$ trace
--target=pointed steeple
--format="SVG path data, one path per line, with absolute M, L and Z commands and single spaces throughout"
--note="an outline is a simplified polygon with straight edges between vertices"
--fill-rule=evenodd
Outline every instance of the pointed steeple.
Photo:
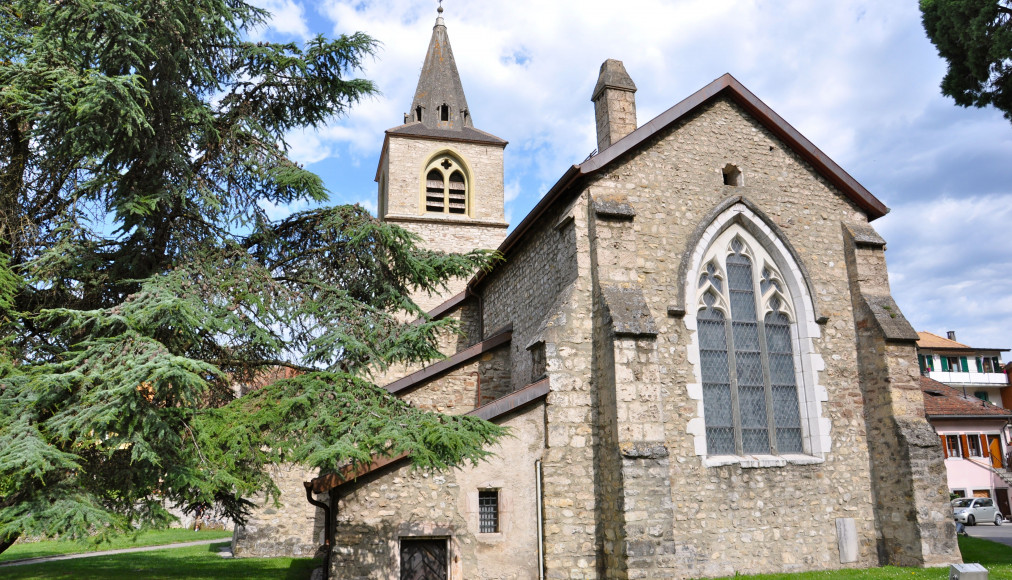
M 459 131 L 473 126 L 442 15 L 442 7 L 440 5 L 436 21 L 410 111 L 406 116 L 406 120 L 419 121 L 427 128 Z

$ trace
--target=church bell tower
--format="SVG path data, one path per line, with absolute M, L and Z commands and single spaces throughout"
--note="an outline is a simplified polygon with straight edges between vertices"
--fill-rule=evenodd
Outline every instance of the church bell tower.
M 386 131 L 376 179 L 378 183 L 378 212 L 380 219 L 393 223 L 420 235 L 425 248 L 450 252 L 465 252 L 474 249 L 496 249 L 505 238 L 503 158 L 506 141 L 474 127 L 452 52 L 440 6 L 410 111 L 404 115 L 404 124 Z M 466 280 L 452 282 L 449 294 L 435 299 L 418 301 L 424 307 L 433 306 L 463 290 Z

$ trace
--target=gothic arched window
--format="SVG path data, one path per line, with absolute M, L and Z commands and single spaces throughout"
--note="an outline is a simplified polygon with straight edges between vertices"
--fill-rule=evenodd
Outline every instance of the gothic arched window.
M 466 215 L 470 214 L 469 199 L 469 181 L 466 167 L 455 157 L 448 154 L 443 154 L 435 157 L 427 164 L 424 174 L 424 197 L 423 202 L 424 212 L 431 213 L 444 213 L 458 215 Z
M 733 225 L 715 238 L 703 258 L 696 291 L 696 311 L 706 448 L 707 455 L 775 455 L 804 453 L 802 418 L 799 401 L 799 375 L 796 363 L 796 319 L 789 290 L 774 261 L 761 245 L 740 226 Z

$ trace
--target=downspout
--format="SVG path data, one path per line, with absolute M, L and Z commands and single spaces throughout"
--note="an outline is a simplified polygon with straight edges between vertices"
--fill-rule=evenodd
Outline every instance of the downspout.
M 543 526 L 543 508 L 542 485 L 542 462 L 540 459 L 535 461 L 536 479 L 537 526 L 538 573 L 539 580 L 544 580 L 544 549 Z
M 325 516 L 324 529 L 325 534 L 324 543 L 325 550 L 324 555 L 323 580 L 329 580 L 330 576 L 330 560 L 333 543 L 332 538 L 332 528 L 331 507 L 326 503 L 313 499 L 312 482 L 304 482 L 307 501 L 311 504 L 324 510 L 324 518 Z M 335 496 L 331 493 L 332 502 Z

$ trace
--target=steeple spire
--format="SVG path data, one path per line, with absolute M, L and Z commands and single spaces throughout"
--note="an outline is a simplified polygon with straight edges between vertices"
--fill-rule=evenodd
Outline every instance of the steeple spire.
M 473 126 L 442 15 L 443 9 L 440 2 L 431 39 L 408 117 L 413 121 L 420 121 L 426 128 L 456 131 Z

